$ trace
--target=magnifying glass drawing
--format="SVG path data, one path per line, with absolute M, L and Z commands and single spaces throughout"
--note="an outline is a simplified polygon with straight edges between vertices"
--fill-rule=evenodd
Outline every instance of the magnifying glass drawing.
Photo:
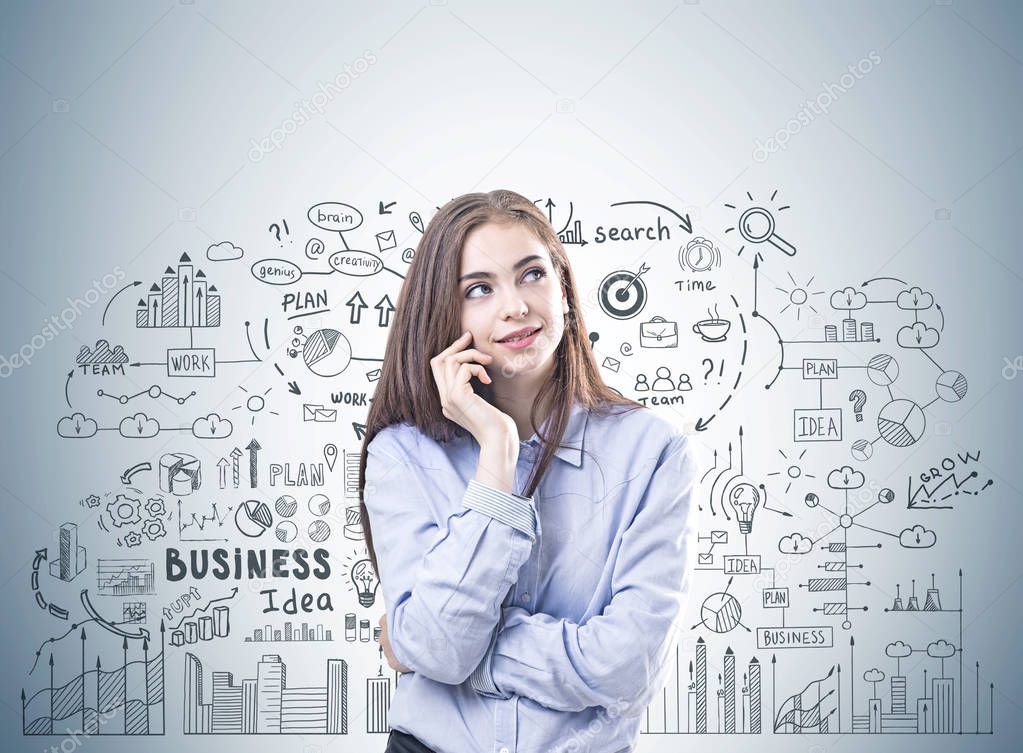
M 744 211 L 739 220 L 738 226 L 740 233 L 745 240 L 751 243 L 769 243 L 789 256 L 794 256 L 797 252 L 795 247 L 775 233 L 775 221 L 772 214 L 766 209 L 759 207 L 753 207 Z

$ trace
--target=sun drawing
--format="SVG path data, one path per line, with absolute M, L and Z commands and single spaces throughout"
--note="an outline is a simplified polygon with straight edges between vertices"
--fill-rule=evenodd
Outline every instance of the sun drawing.
M 823 295 L 825 291 L 810 291 L 809 289 L 815 279 L 812 275 L 803 285 L 799 285 L 790 272 L 788 274 L 793 286 L 789 289 L 778 287 L 776 288 L 787 296 L 788 301 L 780 311 L 782 313 L 794 307 L 798 321 L 801 316 L 801 311 L 804 306 L 808 308 L 814 313 L 818 313 L 811 300 L 813 296 Z

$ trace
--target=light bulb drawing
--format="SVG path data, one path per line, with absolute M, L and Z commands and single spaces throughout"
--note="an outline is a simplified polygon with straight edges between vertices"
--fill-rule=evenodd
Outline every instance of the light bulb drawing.
M 379 581 L 369 559 L 364 559 L 355 563 L 351 568 L 350 575 L 353 584 L 358 594 L 359 605 L 369 608 L 374 605 Z
M 736 485 L 730 490 L 727 499 L 735 514 L 739 527 L 740 534 L 750 534 L 752 530 L 754 515 L 765 495 L 764 486 L 760 484 L 759 489 L 751 484 L 743 482 Z

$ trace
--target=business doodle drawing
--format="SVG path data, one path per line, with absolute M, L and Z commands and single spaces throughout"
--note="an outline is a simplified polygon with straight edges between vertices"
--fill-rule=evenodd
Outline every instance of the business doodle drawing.
M 196 248 L 162 249 L 161 260 L 111 295 L 78 349 L 66 354 L 52 421 L 66 458 L 88 458 L 98 472 L 77 478 L 51 539 L 23 543 L 32 567 L 19 579 L 35 620 L 24 659 L 23 733 L 47 737 L 75 727 L 100 736 L 371 735 L 387 733 L 388 706 L 400 678 L 387 667 L 379 640 L 383 606 L 358 513 L 358 456 L 397 298 L 433 208 L 381 197 L 313 196 Z M 970 392 L 969 364 L 956 362 L 951 322 L 962 305 L 917 270 L 860 280 L 830 279 L 824 254 L 800 237 L 808 214 L 779 187 L 738 187 L 700 218 L 660 196 L 610 195 L 595 204 L 560 195 L 535 197 L 570 255 L 592 282 L 582 301 L 594 357 L 611 388 L 685 424 L 705 460 L 696 503 L 702 514 L 687 614 L 642 725 L 646 735 L 991 734 L 995 729 L 995 684 L 1002 669 L 981 645 L 968 644 L 970 568 L 947 568 L 957 517 L 980 505 L 998 506 L 1000 489 L 982 461 L 984 448 L 945 441 L 953 407 Z

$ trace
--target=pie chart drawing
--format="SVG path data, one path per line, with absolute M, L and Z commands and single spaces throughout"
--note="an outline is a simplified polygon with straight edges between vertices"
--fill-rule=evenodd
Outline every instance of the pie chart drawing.
M 854 459 L 863 462 L 869 459 L 872 455 L 873 445 L 868 441 L 864 439 L 858 439 L 851 446 L 851 453 Z
M 303 360 L 311 372 L 323 377 L 333 377 L 343 373 L 350 363 L 352 354 L 350 343 L 338 330 L 326 328 L 314 331 L 307 338 L 302 351 Z
M 256 538 L 262 535 L 272 524 L 272 515 L 267 503 L 256 500 L 247 500 L 236 508 L 234 519 L 238 530 L 244 535 L 251 538 Z
M 329 512 L 331 503 L 328 497 L 323 494 L 315 494 L 308 500 L 308 509 L 313 515 L 322 516 Z
M 867 374 L 869 379 L 875 384 L 879 386 L 888 386 L 895 382 L 899 374 L 899 368 L 898 363 L 891 355 L 885 354 L 879 354 L 870 359 L 867 366 Z
M 276 500 L 275 508 L 278 515 L 282 518 L 290 518 L 296 514 L 298 505 L 297 501 L 292 495 L 283 495 Z
M 298 534 L 297 526 L 290 520 L 280 521 L 275 531 L 276 538 L 283 543 L 289 543 L 295 540 Z
M 308 528 L 308 533 L 311 540 L 318 543 L 325 541 L 330 537 L 330 528 L 328 523 L 324 520 L 317 519 L 311 522 Z
M 935 386 L 936 393 L 938 397 L 947 402 L 956 402 L 963 399 L 967 393 L 968 386 L 966 378 L 961 372 L 950 370 L 942 373 L 937 380 Z
M 711 630 L 717 633 L 725 633 L 730 631 L 740 624 L 741 616 L 741 608 L 737 598 L 727 593 L 722 592 L 710 595 L 703 603 L 701 607 L 701 618 L 704 624 Z
M 903 399 L 898 399 L 890 402 L 881 409 L 877 421 L 878 429 L 882 438 L 891 445 L 895 447 L 907 447 L 915 443 L 922 437 L 926 424 L 926 419 L 922 409 L 914 401 Z

